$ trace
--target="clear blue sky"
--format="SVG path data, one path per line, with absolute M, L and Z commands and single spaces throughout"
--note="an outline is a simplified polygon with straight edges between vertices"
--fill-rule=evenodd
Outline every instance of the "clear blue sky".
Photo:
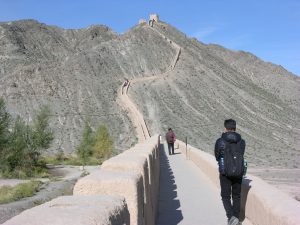
M 218 44 L 233 50 L 242 50 L 250 52 L 256 55 L 266 61 L 281 65 L 291 72 L 299 76 L 300 74 L 300 0 L 208 0 L 204 1 L 200 0 L 117 0 L 0 0 L 0 21 L 7 21 L 31 18 L 50 25 L 55 25 L 66 28 L 81 28 L 86 27 L 92 24 L 103 24 L 108 26 L 118 32 L 123 32 L 136 24 L 140 18 L 148 18 L 148 14 L 153 13 L 159 14 L 162 20 L 176 27 L 191 37 L 195 37 L 205 43 L 213 43 Z

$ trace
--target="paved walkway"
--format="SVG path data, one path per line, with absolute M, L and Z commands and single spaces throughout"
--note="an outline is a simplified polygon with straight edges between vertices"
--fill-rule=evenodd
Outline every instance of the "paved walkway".
M 218 189 L 213 184 L 191 161 L 185 159 L 185 156 L 175 149 L 175 155 L 168 156 L 167 145 L 161 145 L 161 165 L 159 206 L 157 225 L 173 225 L 177 224 L 184 225 L 218 225 L 227 224 L 226 216 L 223 207 Z

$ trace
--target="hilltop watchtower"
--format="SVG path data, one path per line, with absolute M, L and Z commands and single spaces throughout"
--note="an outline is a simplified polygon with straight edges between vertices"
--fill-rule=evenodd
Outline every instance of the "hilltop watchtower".
M 159 15 L 157 14 L 150 14 L 149 23 L 150 26 L 153 27 L 153 23 L 155 22 L 159 22 Z
M 139 22 L 139 24 L 143 24 L 147 22 L 146 21 L 145 19 L 140 19 Z
M 152 20 L 156 22 L 159 22 L 159 15 L 157 14 L 150 14 L 150 20 Z

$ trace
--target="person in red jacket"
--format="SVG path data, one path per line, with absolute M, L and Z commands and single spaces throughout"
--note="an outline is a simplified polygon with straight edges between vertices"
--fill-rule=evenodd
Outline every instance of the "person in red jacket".
M 129 81 L 126 77 L 122 87 L 122 94 L 123 96 L 123 91 L 124 93 L 123 89 L 127 87 L 128 90 L 128 87 L 127 86 L 129 85 Z M 127 93 L 127 89 L 125 92 Z
M 170 128 L 169 128 L 167 133 L 166 134 L 166 140 L 168 144 L 168 147 L 169 155 L 174 154 L 174 144 L 176 140 L 176 136 L 172 129 Z

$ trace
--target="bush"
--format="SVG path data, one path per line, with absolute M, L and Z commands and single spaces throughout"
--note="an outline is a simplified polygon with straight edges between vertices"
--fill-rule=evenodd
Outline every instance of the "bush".
M 14 186 L 16 187 L 5 186 L 1 187 L 0 190 L 0 204 L 3 204 L 19 200 L 20 199 L 33 196 L 39 189 L 42 183 L 39 181 L 31 181 L 29 182 L 24 183 Z
M 36 149 L 43 149 L 48 148 L 50 144 L 54 137 L 53 136 L 53 131 L 50 129 L 49 124 L 50 114 L 51 112 L 48 106 L 42 106 L 36 113 L 35 117 L 33 121 L 33 133 L 32 137 L 34 146 L 35 144 Z
M 55 154 L 55 159 L 58 161 L 63 161 L 67 158 L 66 157 L 63 151 L 62 150 L 60 151 L 59 152 Z
M 42 106 L 37 112 L 33 121 L 33 125 L 26 124 L 24 120 L 19 116 L 15 119 L 11 125 L 10 115 L 6 111 L 3 99 L 0 99 L 0 169 L 1 175 L 7 177 L 29 177 L 41 174 L 45 175 L 45 171 L 42 167 L 45 165 L 40 165 L 38 162 L 43 149 L 47 148 L 53 139 L 53 133 L 49 127 L 49 123 L 50 111 L 48 107 Z
M 5 104 L 3 99 L 1 97 L 0 99 L 0 170 L 3 170 L 3 167 L 5 163 L 5 155 L 9 137 L 9 133 L 10 117 L 9 113 L 6 110 Z
M 43 165 L 44 166 L 37 166 L 29 168 L 23 167 L 18 167 L 12 171 L 6 170 L 1 171 L 0 178 L 16 178 L 20 179 L 35 178 L 45 178 L 49 177 L 48 169 Z
M 82 140 L 80 144 L 77 148 L 77 150 L 76 152 L 78 156 L 82 161 L 82 165 L 85 166 L 88 160 L 93 154 L 94 137 L 93 131 L 92 130 L 90 126 L 88 120 L 87 122 L 86 120 L 85 125 L 83 132 L 83 136 Z
M 50 129 L 49 124 L 50 114 L 50 110 L 48 106 L 42 106 L 37 112 L 33 121 L 32 133 L 30 137 L 31 138 L 30 143 L 30 149 L 29 155 L 31 156 L 32 162 L 36 165 L 41 154 L 43 149 L 47 149 L 54 138 L 54 136 L 53 131 Z
M 95 157 L 99 160 L 102 160 L 108 158 L 112 155 L 113 149 L 113 141 L 109 134 L 108 130 L 105 126 L 101 125 L 97 130 L 95 135 L 94 152 Z
M 112 155 L 113 149 L 113 142 L 112 138 L 111 138 L 107 128 L 103 125 L 98 127 L 97 131 L 93 132 L 88 122 L 86 122 L 85 127 L 83 131 L 83 137 L 81 142 L 77 148 L 76 152 L 78 156 L 81 160 L 82 161 L 82 165 L 84 166 L 88 164 L 95 164 L 95 162 L 99 162 L 97 163 L 100 164 L 106 159 Z
M 17 117 L 12 128 L 12 130 L 10 133 L 7 149 L 5 156 L 6 160 L 7 170 L 12 171 L 16 170 L 18 168 L 26 168 L 26 171 L 34 166 L 30 156 L 31 142 L 32 129 L 27 125 L 26 125 L 24 121 L 21 117 Z

